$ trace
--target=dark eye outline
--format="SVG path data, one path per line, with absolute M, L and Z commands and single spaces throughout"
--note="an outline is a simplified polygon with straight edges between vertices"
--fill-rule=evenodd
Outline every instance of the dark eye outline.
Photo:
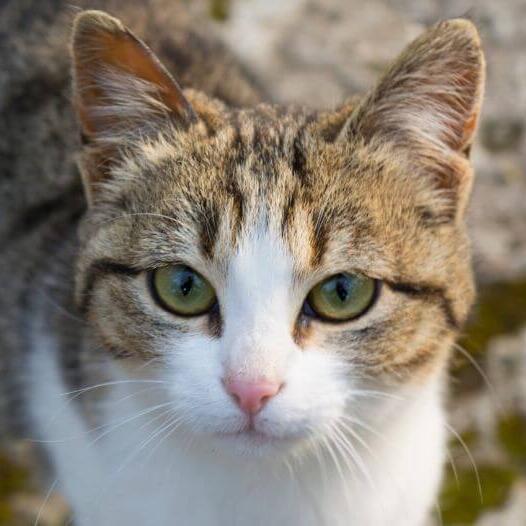
M 349 318 L 341 319 L 337 319 L 324 316 L 320 314 L 313 308 L 309 302 L 309 297 L 311 293 L 312 289 L 310 290 L 305 299 L 301 309 L 301 315 L 324 323 L 337 325 L 347 323 L 359 319 L 371 310 L 376 304 L 381 292 L 382 284 L 380 280 L 372 278 L 368 278 L 373 280 L 374 290 L 370 301 L 364 309 L 356 315 Z M 334 278 L 339 275 L 345 272 L 341 272 L 330 276 L 315 285 L 315 287 L 322 283 Z M 351 275 L 353 274 L 347 273 L 347 274 Z
M 165 302 L 159 294 L 155 285 L 155 276 L 156 272 L 166 267 L 184 267 L 199 276 L 204 280 L 209 283 L 207 279 L 191 267 L 187 265 L 178 263 L 179 264 L 167 265 L 150 270 L 147 277 L 148 286 L 150 293 L 156 304 L 164 310 L 178 317 L 190 319 L 206 315 L 218 308 L 218 303 L 217 296 L 214 288 L 215 299 L 210 306 L 203 310 L 192 314 L 182 313 L 175 310 Z

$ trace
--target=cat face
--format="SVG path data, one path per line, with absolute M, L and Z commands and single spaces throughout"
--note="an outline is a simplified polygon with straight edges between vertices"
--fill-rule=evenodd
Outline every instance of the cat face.
M 174 410 L 186 431 L 252 453 L 320 441 L 335 429 L 352 426 L 396 392 L 419 388 L 442 371 L 448 349 L 466 316 L 473 295 L 469 256 L 462 220 L 472 175 L 467 156 L 479 109 L 484 63 L 475 31 L 467 21 L 441 23 L 412 44 L 371 93 L 361 101 L 324 114 L 267 106 L 235 111 L 194 91 L 182 92 L 149 50 L 116 20 L 98 12 L 87 12 L 77 19 L 73 43 L 76 104 L 86 142 L 81 165 L 90 206 L 81 231 L 82 244 L 77 273 L 77 299 L 101 345 L 122 364 L 153 361 L 152 375 L 167 383 Z

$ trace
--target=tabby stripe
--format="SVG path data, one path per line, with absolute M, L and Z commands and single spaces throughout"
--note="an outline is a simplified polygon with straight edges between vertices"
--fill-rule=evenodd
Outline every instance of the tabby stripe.
M 211 202 L 205 201 L 202 205 L 202 215 L 200 235 L 200 248 L 203 255 L 210 260 L 213 258 L 216 239 L 219 227 L 220 219 L 220 215 L 216 205 Z
M 223 330 L 223 322 L 218 304 L 216 304 L 208 314 L 208 329 L 211 336 L 215 338 L 219 338 L 222 334 Z
M 457 319 L 454 313 L 451 302 L 447 296 L 445 290 L 441 287 L 423 284 L 416 284 L 405 282 L 392 282 L 386 281 L 392 290 L 405 294 L 409 296 L 417 297 L 426 301 L 431 301 L 438 304 L 443 312 L 449 326 L 453 329 L 458 330 L 460 327 L 460 323 Z
M 232 201 L 233 211 L 234 216 L 233 218 L 234 222 L 232 226 L 232 240 L 234 243 L 242 227 L 245 214 L 245 208 L 246 208 L 244 196 L 235 177 L 234 168 L 233 166 L 225 184 L 226 191 Z
M 388 364 L 384 367 L 384 371 L 394 373 L 400 376 L 406 377 L 415 371 L 424 367 L 436 358 L 436 353 L 429 349 L 421 349 L 406 360 L 398 363 Z
M 324 256 L 329 238 L 329 227 L 332 218 L 330 216 L 324 209 L 322 211 L 312 214 L 311 218 L 312 224 L 312 235 L 311 239 L 312 243 L 311 252 L 311 266 L 314 268 L 318 267 L 321 263 Z
M 292 171 L 295 176 L 302 182 L 300 183 L 307 185 L 308 181 L 307 162 L 305 155 L 305 151 L 301 142 L 301 134 L 303 133 L 305 126 L 298 131 L 298 132 L 293 142 L 292 150 Z
M 80 306 L 81 312 L 86 313 L 88 310 L 94 288 L 97 282 L 100 278 L 109 274 L 115 274 L 127 276 L 129 277 L 138 275 L 142 271 L 110 260 L 101 259 L 93 262 L 88 268 L 86 276 L 85 284 L 82 290 L 82 298 Z
M 282 236 L 287 237 L 288 230 L 291 226 L 294 215 L 294 210 L 296 205 L 297 193 L 295 189 L 287 198 L 283 208 L 282 215 L 281 228 Z

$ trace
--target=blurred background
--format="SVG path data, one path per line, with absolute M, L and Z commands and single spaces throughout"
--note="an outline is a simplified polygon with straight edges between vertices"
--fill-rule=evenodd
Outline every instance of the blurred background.
M 473 157 L 476 168 L 476 181 L 468 219 L 472 238 L 479 297 L 470 322 L 455 351 L 451 369 L 450 420 L 452 431 L 448 464 L 438 510 L 431 524 L 491 526 L 526 526 L 526 29 L 526 0 L 287 0 L 179 0 L 199 27 L 215 34 L 231 48 L 274 101 L 326 108 L 334 106 L 348 96 L 368 89 L 399 51 L 426 26 L 444 18 L 464 16 L 475 21 L 481 33 L 488 64 L 488 80 L 482 121 Z M 32 470 L 36 453 L 29 442 L 4 443 L 0 451 L 0 525 L 33 525 L 45 496 L 40 493 Z M 67 508 L 59 494 L 52 494 L 37 523 L 42 526 L 59 526 L 67 523 Z

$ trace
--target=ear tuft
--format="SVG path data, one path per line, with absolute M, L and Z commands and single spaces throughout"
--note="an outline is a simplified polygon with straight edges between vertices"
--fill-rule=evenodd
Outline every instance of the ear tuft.
M 126 30 L 123 24 L 116 18 L 102 11 L 92 10 L 88 10 L 80 13 L 75 19 L 73 25 L 73 38 L 74 46 L 77 41 L 82 43 L 83 38 L 89 38 L 93 36 L 98 32 L 102 34 L 107 33 L 113 33 L 117 34 Z

